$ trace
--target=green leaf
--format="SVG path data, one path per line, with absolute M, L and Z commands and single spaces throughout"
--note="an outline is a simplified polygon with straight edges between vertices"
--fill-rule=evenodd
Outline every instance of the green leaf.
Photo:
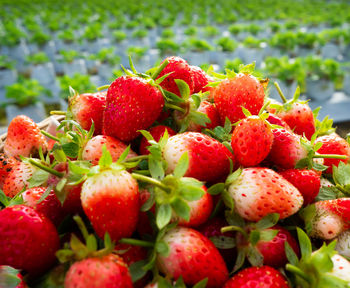
M 195 123 L 201 126 L 206 126 L 206 124 L 211 123 L 211 121 L 209 117 L 204 113 L 199 111 L 191 111 L 189 114 L 189 118 Z
M 158 180 L 162 180 L 164 177 L 165 173 L 162 161 L 157 160 L 152 154 L 149 157 L 149 170 L 152 177 L 153 178 Z
M 135 262 L 130 265 L 129 266 L 129 271 L 131 275 L 132 281 L 134 283 L 142 278 L 146 275 L 147 271 L 143 269 L 143 268 L 147 262 L 146 260 L 141 260 L 136 262 Z
M 239 168 L 228 176 L 225 182 L 225 185 L 229 185 L 236 181 L 239 177 L 241 174 L 243 170 L 242 168 Z
M 158 286 L 156 287 L 161 288 L 171 288 L 173 287 L 169 281 L 166 279 L 161 277 L 159 278 L 158 279 L 158 283 L 157 281 Z
M 62 149 L 66 155 L 67 156 L 71 158 L 76 158 L 78 157 L 79 149 L 79 145 L 73 142 L 68 142 L 70 143 L 63 144 L 61 145 Z
M 6 196 L 4 192 L 0 189 L 0 202 L 3 206 L 7 207 L 9 203 L 8 197 Z
M 246 65 L 242 64 L 239 65 L 239 73 L 253 74 L 252 73 L 254 72 L 255 68 L 255 61 L 251 63 Z
M 158 207 L 156 217 L 156 223 L 158 228 L 161 229 L 165 227 L 170 221 L 172 212 L 171 207 L 169 204 L 163 204 Z
M 221 198 L 223 201 L 226 207 L 230 209 L 230 211 L 234 211 L 234 201 L 227 189 L 225 189 L 221 194 Z
M 39 204 L 46 199 L 51 192 L 52 190 L 52 186 L 48 186 L 45 191 L 41 196 L 39 200 L 38 199 L 37 204 Z
M 299 245 L 301 253 L 303 259 L 308 259 L 311 255 L 312 251 L 312 247 L 310 239 L 304 231 L 298 227 L 297 228 L 297 232 L 299 241 Z
M 325 186 L 323 187 L 321 187 L 319 192 L 315 199 L 315 202 L 326 200 L 330 200 L 339 198 L 343 196 L 343 195 L 340 190 L 339 190 L 334 186 L 329 186 L 331 187 Z
M 169 245 L 164 241 L 162 240 L 158 241 L 157 241 L 155 245 L 155 248 L 157 252 L 158 253 L 165 257 L 167 257 L 169 255 L 170 251 Z
M 117 163 L 122 163 L 127 157 L 130 151 L 130 146 L 131 145 L 127 146 L 127 148 L 123 151 L 118 160 Z
M 97 242 L 95 236 L 92 234 L 90 234 L 87 238 L 86 242 L 87 248 L 88 248 L 90 252 L 96 251 L 97 249 Z
M 310 234 L 312 230 L 312 224 L 316 215 L 316 208 L 314 204 L 311 204 L 306 207 L 299 212 L 300 215 L 303 219 L 305 223 L 305 228 L 306 232 Z
M 260 231 L 260 240 L 262 241 L 266 241 L 266 242 L 270 241 L 278 234 L 278 230 L 276 229 L 268 229 Z
M 51 174 L 43 170 L 39 169 L 37 169 L 33 174 L 31 178 L 29 180 L 29 184 L 28 188 L 38 187 L 42 185 L 47 182 L 48 179 L 50 175 Z
M 211 195 L 217 195 L 223 192 L 225 188 L 225 184 L 223 183 L 218 183 L 213 185 L 206 191 Z
M 290 264 L 297 266 L 299 261 L 299 260 L 295 252 L 291 247 L 288 242 L 289 241 L 285 241 L 284 243 L 286 256 Z
M 196 109 L 198 109 L 201 103 L 202 99 L 198 94 L 193 94 L 191 97 L 192 99 Z
M 350 184 L 350 164 L 345 164 L 344 162 L 340 161 L 338 167 L 337 166 L 333 166 L 333 178 L 336 184 L 338 184 L 342 186 L 345 186 Z
M 265 216 L 259 221 L 255 224 L 256 228 L 261 229 L 266 229 L 271 227 L 277 224 L 278 221 L 280 216 L 278 213 L 272 213 Z
M 177 280 L 174 286 L 174 288 L 186 288 L 186 286 L 183 280 L 182 276 L 180 276 Z
M 79 175 L 83 175 L 89 173 L 90 169 L 91 163 L 87 161 L 70 161 L 69 159 L 68 163 L 69 171 L 72 173 Z
M 59 148 L 60 149 L 53 149 L 52 152 L 54 157 L 57 162 L 62 163 L 63 163 L 67 161 L 67 158 L 65 152 L 64 153 L 63 149 Z
M 104 236 L 104 244 L 105 248 L 110 248 L 114 247 L 114 243 L 112 241 L 110 236 L 108 232 L 106 232 Z
M 248 117 L 252 116 L 251 112 L 247 109 L 245 107 L 241 106 L 243 114 L 247 117 Z
M 75 259 L 75 254 L 72 250 L 68 249 L 61 249 L 56 252 L 56 256 L 60 263 L 65 263 L 71 261 Z
M 224 125 L 223 129 L 224 127 L 224 132 L 228 134 L 231 132 L 232 128 L 232 124 L 228 117 L 227 118 L 226 116 Z
M 1 266 L 0 267 L 0 283 L 1 287 L 12 288 L 14 288 L 18 286 L 21 282 L 21 280 L 17 275 L 20 273 L 19 270 L 13 268 L 9 266 L 3 265 Z
M 150 192 L 150 196 L 144 204 L 142 205 L 140 210 L 143 212 L 149 211 L 153 206 L 155 202 L 155 196 L 153 191 L 148 191 Z
M 252 230 L 249 235 L 249 241 L 254 247 L 260 239 L 260 231 L 256 230 Z
M 204 278 L 204 279 L 200 281 L 193 286 L 193 288 L 205 288 L 207 284 L 208 280 L 208 278 Z
M 190 217 L 190 208 L 187 202 L 183 200 L 180 198 L 176 198 L 172 201 L 171 206 L 177 215 L 181 218 L 187 220 L 185 221 L 189 221 Z
M 106 145 L 105 143 L 102 147 L 102 155 L 100 159 L 99 160 L 99 166 L 102 168 L 106 168 L 110 166 L 113 162 L 112 157 L 110 153 L 107 149 Z
M 240 269 L 243 265 L 245 260 L 246 254 L 246 253 L 245 249 L 238 249 L 238 253 L 235 264 L 232 271 L 234 273 Z
M 182 177 L 179 182 L 179 186 L 177 189 L 178 194 L 184 198 L 185 200 L 192 201 L 198 200 L 204 196 L 205 192 L 202 187 L 203 185 L 204 184 L 196 179 L 187 177 Z
M 252 266 L 259 266 L 259 267 L 263 265 L 263 261 L 264 259 L 262 255 L 258 250 L 256 247 L 249 246 L 247 253 L 247 258 L 249 262 L 250 262 Z
M 189 158 L 188 153 L 186 150 L 181 156 L 174 170 L 173 175 L 178 179 L 184 176 L 189 166 Z
M 176 79 L 174 80 L 177 85 L 178 88 L 180 92 L 181 98 L 185 100 L 188 100 L 190 96 L 190 90 L 188 84 L 184 81 L 180 79 Z
M 245 222 L 243 218 L 241 216 L 234 212 L 231 212 L 227 210 L 225 212 L 225 218 L 228 224 L 232 226 L 237 226 L 243 228 L 245 226 Z
M 213 236 L 209 238 L 214 244 L 218 249 L 231 249 L 235 247 L 236 246 L 236 242 L 234 238 L 226 236 Z

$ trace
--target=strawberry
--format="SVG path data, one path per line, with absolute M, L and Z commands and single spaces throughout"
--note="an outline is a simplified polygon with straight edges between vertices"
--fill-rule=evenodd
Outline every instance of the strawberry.
M 53 190 L 51 190 L 44 200 L 39 203 L 38 202 L 45 192 L 47 188 L 45 187 L 37 187 L 26 190 L 22 193 L 22 197 L 25 205 L 33 208 L 37 211 L 45 215 L 49 219 L 57 226 L 59 225 L 63 218 L 63 211 L 62 206 L 55 194 Z
M 154 140 L 158 142 L 160 139 L 164 134 L 165 130 L 167 130 L 169 136 L 172 136 L 176 134 L 174 130 L 167 126 L 161 125 L 160 125 L 150 128 L 148 132 L 153 136 Z M 139 150 L 140 154 L 144 155 L 148 155 L 150 153 L 147 148 L 150 145 L 145 137 L 142 137 Z
M 6 179 L 3 187 L 3 191 L 6 195 L 10 197 L 14 197 L 16 195 L 21 191 L 26 188 L 28 188 L 29 182 L 29 180 L 37 169 L 29 163 L 27 162 L 17 162 L 17 163 L 12 169 L 8 175 Z
M 241 271 L 233 276 L 230 280 L 226 282 L 223 288 L 248 288 L 252 287 L 271 288 L 289 288 L 288 283 L 282 274 L 277 270 L 269 266 L 264 266 L 260 267 L 254 267 L 246 268 Z
M 241 173 L 235 181 L 229 185 L 228 191 L 230 196 L 234 200 L 235 208 L 239 215 L 245 219 L 252 221 L 258 221 L 268 214 L 271 213 L 278 213 L 281 219 L 291 216 L 299 210 L 303 203 L 303 198 L 299 191 L 291 184 L 281 176 L 272 170 L 267 168 L 256 167 L 254 168 L 244 168 Z
M 119 256 L 111 254 L 101 257 L 91 257 L 75 263 L 69 268 L 65 278 L 64 287 L 69 288 L 88 288 L 99 287 L 122 288 L 133 287 L 131 278 L 127 266 Z
M 169 73 L 172 73 L 167 77 L 159 85 L 164 89 L 175 94 L 180 97 L 181 97 L 180 91 L 174 79 L 180 79 L 186 82 L 190 90 L 190 94 L 192 94 L 194 90 L 194 83 L 192 75 L 192 70 L 188 63 L 183 59 L 179 57 L 172 56 L 166 58 L 163 62 L 166 60 L 168 61 L 168 65 L 162 70 L 157 79 L 160 78 Z
M 349 229 L 350 227 L 350 198 L 337 198 L 339 199 L 319 201 L 314 204 L 310 205 L 304 209 L 302 215 L 304 219 L 309 236 L 325 239 L 332 239 L 336 237 L 341 233 Z
M 6 178 L 18 161 L 13 157 L 7 157 L 4 153 L 0 153 L 0 189 L 3 189 L 3 186 Z
M 128 76 L 120 76 L 108 87 L 106 105 L 103 116 L 103 131 L 105 135 L 112 136 L 126 142 L 131 141 L 139 135 L 138 130 L 147 129 L 159 116 L 164 105 L 164 101 L 162 93 L 156 86 L 152 86 L 149 80 L 138 77 Z
M 187 133 L 178 134 L 169 138 L 167 143 L 164 148 L 163 152 L 163 156 L 168 165 L 167 173 L 171 173 L 175 168 L 181 156 L 184 152 L 188 151 L 189 155 L 189 167 L 185 175 L 186 176 L 195 178 L 201 181 L 215 182 L 221 178 L 226 177 L 230 169 L 230 161 L 233 157 L 231 152 L 222 144 L 218 141 L 206 135 L 196 132 L 185 132 Z
M 253 115 L 257 115 L 264 103 L 265 94 L 262 84 L 253 76 L 248 74 L 240 73 L 233 78 L 229 78 L 222 81 L 219 85 L 215 87 L 214 94 L 214 100 L 221 118 L 221 122 L 224 123 L 227 116 L 232 124 L 246 117 L 245 116 L 242 111 L 242 107 L 246 108 Z
M 127 147 L 124 143 L 117 139 L 110 136 L 98 135 L 89 140 L 85 146 L 83 152 L 83 160 L 91 161 L 92 165 L 97 165 L 102 155 L 102 145 L 106 145 L 107 149 L 110 153 L 112 157 L 113 161 L 117 161 L 122 153 Z M 131 150 L 127 158 L 134 157 L 138 155 Z
M 9 265 L 17 269 L 23 269 L 32 275 L 39 275 L 53 265 L 56 259 L 55 254 L 59 246 L 59 237 L 56 229 L 49 219 L 39 212 L 30 207 L 23 205 L 15 205 L 17 206 L 8 207 L 0 211 L 0 236 L 0 245 L 2 248 L 2 253 L 0 253 L 0 265 Z
M 200 67 L 196 66 L 190 66 L 191 70 L 192 77 L 194 82 L 194 86 L 193 93 L 203 92 L 211 91 L 213 88 L 209 86 L 207 86 L 210 82 L 214 82 L 214 79 L 202 70 Z
M 278 173 L 281 175 L 297 188 L 303 196 L 304 200 L 304 204 L 305 206 L 312 203 L 319 192 L 321 186 L 320 177 L 318 173 L 313 170 L 303 169 L 290 169 Z
M 350 262 L 345 258 L 338 254 L 336 254 L 331 258 L 333 265 L 333 269 L 328 273 L 342 280 L 347 283 L 347 286 L 350 282 Z
M 328 173 L 332 173 L 333 169 L 333 165 L 338 166 L 340 161 L 344 162 L 345 163 L 349 162 L 350 156 L 350 148 L 349 144 L 346 140 L 335 134 L 330 134 L 332 135 L 327 135 L 319 137 L 316 139 L 315 143 L 322 143 L 321 147 L 317 152 L 321 154 L 334 154 L 343 155 L 347 156 L 347 159 L 341 159 L 343 160 L 335 159 L 324 159 L 324 165 L 328 166 L 328 169 L 324 172 Z
M 290 169 L 294 168 L 298 161 L 306 157 L 307 155 L 307 150 L 302 146 L 300 136 L 293 133 L 285 129 L 281 128 L 277 128 L 272 130 L 274 137 L 272 146 L 269 154 L 268 159 L 279 168 Z
M 157 257 L 157 264 L 160 271 L 169 277 L 177 279 L 181 276 L 186 285 L 193 285 L 207 277 L 208 279 L 207 287 L 221 287 L 228 278 L 228 271 L 224 261 L 217 249 L 211 241 L 197 231 L 190 228 L 176 227 L 165 234 L 163 240 L 169 247 L 169 252 L 167 256 L 160 254 Z
M 7 157 L 15 157 L 22 156 L 27 157 L 31 155 L 34 156 L 38 155 L 39 148 L 41 148 L 44 153 L 47 149 L 47 143 L 45 138 L 40 129 L 34 121 L 28 117 L 23 115 L 21 115 L 14 118 L 9 125 L 8 130 L 7 137 L 4 146 L 4 151 Z
M 102 126 L 103 112 L 105 108 L 107 92 L 103 92 L 81 94 L 75 93 L 74 96 L 69 98 L 69 108 L 72 114 L 73 118 L 80 124 L 82 128 L 86 130 L 90 130 L 92 122 L 94 122 L 94 134 L 99 136 L 102 132 Z
M 265 159 L 270 152 L 274 136 L 267 122 L 258 116 L 249 116 L 241 121 L 235 128 L 232 135 L 231 142 L 232 149 L 236 158 L 240 165 L 245 167 L 256 166 Z
M 277 125 L 282 127 L 289 131 L 291 131 L 291 130 L 288 124 L 283 120 L 279 117 L 275 115 L 270 113 L 268 118 L 266 120 L 271 124 Z

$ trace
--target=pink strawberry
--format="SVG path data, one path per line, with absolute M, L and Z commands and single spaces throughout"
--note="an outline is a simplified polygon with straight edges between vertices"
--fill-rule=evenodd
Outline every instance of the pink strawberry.
M 174 130 L 167 126 L 162 125 L 158 125 L 149 129 L 149 133 L 151 134 L 154 139 L 157 143 L 164 134 L 165 130 L 167 130 L 169 137 L 174 135 L 176 134 Z M 145 137 L 142 137 L 139 150 L 139 153 L 143 155 L 148 155 L 149 153 L 148 149 L 146 148 L 150 145 Z
M 15 157 L 22 156 L 27 157 L 31 155 L 34 156 L 38 155 L 39 148 L 41 148 L 44 153 L 47 149 L 47 144 L 46 140 L 44 136 L 40 131 L 40 129 L 34 121 L 28 117 L 23 115 L 21 115 L 14 118 L 11 122 L 8 128 L 7 138 L 5 142 L 4 149 L 5 154 L 9 157 Z
M 111 254 L 101 257 L 96 257 L 88 258 L 73 264 L 68 271 L 65 278 L 64 287 L 69 288 L 88 288 L 99 287 L 122 288 L 133 288 L 131 277 L 127 266 L 121 258 L 116 255 Z
M 186 285 L 193 285 L 207 277 L 208 279 L 207 287 L 221 287 L 228 278 L 228 271 L 224 261 L 217 249 L 212 242 L 197 231 L 190 228 L 176 227 L 166 233 L 163 239 L 168 246 L 170 253 L 166 256 L 159 254 L 157 258 L 157 264 L 160 271 L 171 278 L 178 279 L 181 275 Z
M 277 270 L 269 266 L 264 266 L 260 267 L 252 267 L 246 268 L 241 271 L 233 276 L 230 280 L 226 282 L 223 288 L 248 288 L 252 287 L 267 288 L 289 288 L 288 283 L 282 274 Z
M 232 135 L 231 142 L 232 149 L 238 162 L 245 167 L 256 166 L 265 159 L 270 152 L 274 136 L 267 122 L 258 116 L 250 116 L 242 120 L 235 128 Z
M 55 254 L 59 247 L 59 237 L 56 229 L 52 223 L 44 215 L 30 207 L 23 205 L 16 205 L 4 209 L 0 211 L 0 236 L 0 245 L 2 248 L 0 255 L 0 265 L 8 265 L 18 269 L 22 269 L 34 276 L 39 275 L 52 266 L 56 259 Z
M 319 192 L 321 184 L 320 183 L 320 175 L 313 170 L 301 169 L 290 169 L 278 173 L 281 175 L 297 188 L 303 196 L 304 200 L 304 206 L 312 203 Z
M 210 91 L 214 88 L 213 87 L 207 86 L 210 82 L 214 82 L 214 79 L 202 70 L 200 67 L 196 66 L 190 66 L 193 80 L 194 82 L 194 86 L 193 93 L 204 92 Z
M 226 177 L 230 169 L 230 163 L 229 159 L 233 158 L 232 153 L 222 144 L 218 141 L 206 135 L 196 132 L 185 132 L 187 133 L 178 134 L 169 138 L 169 139 L 163 150 L 163 156 L 168 165 L 168 169 L 167 172 L 170 173 L 174 170 L 182 154 L 187 151 L 189 156 L 189 167 L 185 175 L 187 177 L 192 177 L 202 181 L 206 181 L 211 182 L 219 180 L 223 177 Z
M 192 94 L 194 89 L 194 83 L 192 75 L 192 70 L 188 63 L 183 59 L 179 57 L 172 56 L 165 59 L 169 62 L 167 66 L 162 70 L 158 77 L 159 78 L 169 73 L 172 73 L 160 83 L 161 87 L 166 90 L 175 94 L 181 98 L 181 95 L 177 85 L 174 79 L 180 79 L 184 81 L 188 84 L 190 90 L 190 94 Z
M 110 136 L 98 135 L 89 140 L 86 144 L 83 151 L 83 160 L 90 160 L 93 165 L 97 165 L 99 160 L 102 155 L 102 148 L 105 144 L 107 149 L 110 153 L 114 162 L 118 160 L 123 151 L 127 148 L 127 145 L 117 139 Z M 128 158 L 137 156 L 138 155 L 131 150 L 130 151 Z
M 159 116 L 164 105 L 163 95 L 157 87 L 150 84 L 148 80 L 139 77 L 121 76 L 114 81 L 110 86 L 107 93 L 106 107 L 103 116 L 103 132 L 105 135 L 112 136 L 126 142 L 130 141 L 137 137 L 139 134 L 138 130 L 147 129 Z
M 227 116 L 232 123 L 234 123 L 246 117 L 245 116 L 242 111 L 242 107 L 246 108 L 253 115 L 257 115 L 264 104 L 265 93 L 262 84 L 252 75 L 240 73 L 233 78 L 229 78 L 222 81 L 219 85 L 215 87 L 214 94 L 214 100 L 220 115 L 222 123 L 224 123 Z
M 82 128 L 89 131 L 93 120 L 95 129 L 94 132 L 95 135 L 100 135 L 102 132 L 102 126 L 103 112 L 105 108 L 106 102 L 106 98 L 107 92 L 97 92 L 95 93 L 77 94 L 70 98 L 69 99 L 69 107 L 73 115 L 73 119 L 74 119 L 80 124 Z
M 303 198 L 299 191 L 291 184 L 281 176 L 272 170 L 267 168 L 256 167 L 254 168 L 247 168 L 243 169 L 239 177 L 229 186 L 228 190 L 230 195 L 234 201 L 236 210 L 240 216 L 250 221 L 258 221 L 271 212 L 280 214 L 280 219 L 283 219 L 292 215 L 300 209 L 303 203 Z

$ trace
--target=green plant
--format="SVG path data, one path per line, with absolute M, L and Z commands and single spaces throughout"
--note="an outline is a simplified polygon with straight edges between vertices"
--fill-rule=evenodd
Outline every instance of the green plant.
M 245 47 L 250 48 L 260 48 L 260 43 L 261 45 L 262 40 L 260 40 L 254 37 L 250 36 L 248 36 L 248 37 L 244 39 L 243 44 Z
M 206 36 L 209 37 L 213 37 L 218 35 L 219 33 L 218 27 L 217 29 L 215 26 L 207 26 L 205 27 L 204 27 L 203 31 Z
M 228 28 L 229 32 L 233 35 L 236 35 L 245 30 L 244 29 L 245 27 L 243 25 L 239 24 L 234 24 L 228 27 L 230 28 Z
M 3 29 L 0 29 L 0 45 L 10 46 L 11 47 L 16 45 L 19 44 L 21 39 L 26 37 L 26 34 L 19 29 L 14 23 L 10 22 L 6 23 L 4 23 L 4 25 Z
M 124 72 L 122 70 L 118 69 L 117 70 L 113 70 L 112 75 L 113 73 L 113 77 L 109 78 L 109 79 L 112 83 L 116 78 L 120 78 L 119 77 L 124 75 Z
M 276 22 L 271 22 L 268 24 L 272 32 L 276 33 L 277 32 L 281 30 L 281 26 L 282 27 L 280 23 Z
M 138 60 L 143 57 L 148 49 L 148 47 L 142 47 L 132 46 L 127 49 L 127 53 L 134 59 Z
M 236 58 L 232 60 L 227 60 L 225 63 L 225 68 L 230 70 L 234 70 L 236 72 L 240 71 L 239 70 L 240 65 L 243 65 L 244 64 L 242 60 L 240 58 Z
M 125 32 L 117 30 L 118 31 L 113 31 L 113 37 L 116 41 L 117 42 L 121 42 L 126 39 L 127 36 Z
M 73 30 L 71 29 L 66 29 L 62 31 L 58 34 L 58 38 L 62 40 L 67 43 L 72 43 L 76 38 L 76 37 Z
M 125 28 L 126 27 L 128 29 L 132 29 L 137 27 L 139 26 L 139 22 L 135 20 L 130 21 L 126 22 Z
M 175 34 L 172 29 L 168 28 L 163 30 L 161 35 L 163 39 L 164 38 L 171 38 L 175 37 Z
M 225 52 L 232 52 L 237 48 L 238 44 L 232 39 L 228 37 L 223 37 L 219 39 L 216 42 L 220 49 L 221 50 Z
M 9 61 L 11 60 L 7 57 L 9 56 L 4 55 L 0 55 L 0 70 L 11 69 L 15 68 L 14 67 L 15 62 L 13 61 Z
M 317 34 L 313 33 L 298 32 L 296 36 L 296 40 L 298 45 L 301 47 L 308 48 L 310 49 L 314 47 L 319 42 L 319 38 Z
M 196 38 L 190 38 L 185 42 L 185 46 L 189 48 L 192 51 L 200 52 L 204 51 L 208 51 L 213 50 L 213 48 L 207 41 Z
M 43 52 L 39 52 L 34 54 L 28 55 L 26 60 L 30 63 L 36 65 L 46 63 L 50 61 L 49 57 Z
M 140 30 L 136 30 L 132 33 L 132 37 L 135 38 L 144 38 L 148 35 L 148 31 L 145 29 L 138 29 Z
M 81 93 L 85 93 L 94 92 L 96 91 L 96 87 L 90 82 L 90 77 L 87 75 L 81 75 L 77 73 L 72 77 L 65 75 L 59 78 L 61 90 L 61 97 L 65 99 L 67 99 L 69 94 L 69 87 L 71 87 L 77 91 Z
M 296 47 L 297 43 L 297 39 L 296 34 L 290 31 L 286 31 L 288 32 L 280 33 L 276 33 L 272 38 L 270 41 L 270 45 L 274 47 L 276 47 L 286 51 L 291 51 Z
M 98 38 L 103 36 L 102 31 L 102 26 L 100 23 L 96 22 L 97 23 L 90 24 L 87 26 L 86 27 L 84 32 L 82 36 L 83 39 L 87 39 L 89 41 L 93 41 L 97 39 Z
M 10 104 L 14 104 L 22 107 L 30 105 L 36 103 L 41 95 L 44 94 L 50 95 L 48 90 L 41 86 L 37 80 L 27 79 L 21 78 L 19 82 L 12 85 L 6 87 L 6 98 L 11 99 Z
M 178 52 L 180 48 L 179 44 L 178 44 L 174 41 L 171 39 L 163 39 L 161 38 L 156 44 L 157 47 L 163 55 L 169 53 L 169 54 Z
M 341 67 L 340 63 L 332 59 L 324 59 L 324 60 L 319 57 L 315 56 L 310 56 L 305 58 L 305 66 L 306 72 L 309 77 L 314 80 L 325 79 L 323 80 L 328 80 L 333 82 L 337 82 L 344 76 L 344 72 L 341 68 Z
M 184 30 L 184 34 L 188 36 L 195 36 L 197 33 L 197 28 L 193 26 L 190 26 Z
M 296 20 L 290 20 L 285 23 L 285 28 L 289 30 L 291 30 L 297 28 L 299 26 L 299 22 Z
M 259 31 L 260 32 L 262 30 L 261 26 L 260 26 L 256 24 L 252 24 L 248 25 L 245 29 L 245 30 L 254 35 L 257 35 Z
M 323 30 L 324 31 L 320 32 L 319 37 L 321 40 L 323 45 L 324 44 L 330 42 L 332 42 L 338 44 L 342 43 L 344 40 L 344 39 L 348 37 L 348 34 L 349 32 L 345 30 L 337 28 L 333 29 Z
M 94 60 L 98 60 L 102 63 L 107 63 L 110 65 L 114 66 L 120 64 L 120 57 L 115 55 L 113 46 L 110 48 L 104 48 L 100 50 L 97 54 L 89 56 L 89 59 Z
M 78 51 L 74 50 L 64 50 L 60 51 L 60 53 L 62 56 L 62 62 L 71 63 L 76 59 L 80 58 L 82 57 L 80 53 Z
M 156 27 L 156 25 L 155 21 L 151 18 L 148 17 L 143 19 L 143 25 L 146 27 L 144 28 L 151 29 L 152 29 Z
M 40 30 L 35 31 L 30 39 L 30 42 L 38 44 L 40 46 L 42 46 L 46 44 L 51 38 L 51 36 L 50 35 L 45 33 L 40 29 Z

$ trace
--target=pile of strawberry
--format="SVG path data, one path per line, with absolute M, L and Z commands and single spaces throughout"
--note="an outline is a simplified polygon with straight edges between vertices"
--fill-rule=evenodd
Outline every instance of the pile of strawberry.
M 239 72 L 227 71 L 224 76 L 209 69 L 207 73 L 178 57 L 168 57 L 159 66 L 139 74 L 133 66 L 109 86 L 107 91 L 90 94 L 78 94 L 72 89 L 65 120 L 43 132 L 28 116 L 18 116 L 9 124 L 7 138 L 0 159 L 0 287 L 11 287 L 272 287 L 350 287 L 350 230 L 350 143 L 336 134 L 330 119 L 318 120 L 306 101 L 300 101 L 298 88 L 292 100 L 286 99 L 276 84 L 284 103 L 268 100 L 267 80 L 254 77 L 254 64 L 241 66 Z

